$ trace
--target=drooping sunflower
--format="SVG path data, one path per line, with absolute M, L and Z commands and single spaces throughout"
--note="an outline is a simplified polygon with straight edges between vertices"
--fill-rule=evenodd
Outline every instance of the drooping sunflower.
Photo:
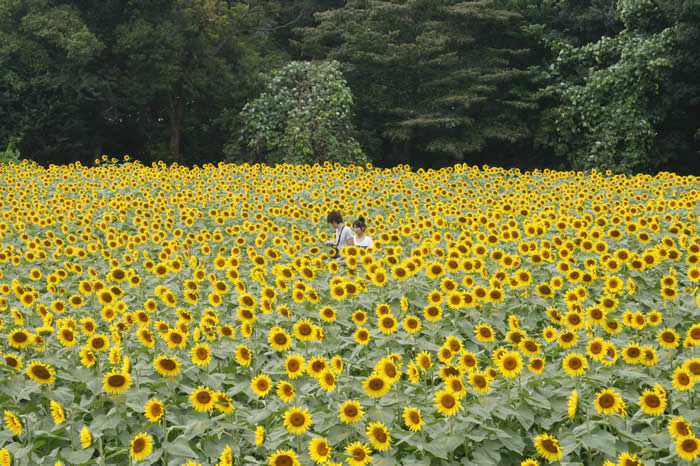
M 161 419 L 164 414 L 164 405 L 159 399 L 155 398 L 148 401 L 145 406 L 144 410 L 144 414 L 147 419 L 151 422 L 156 422 Z
M 180 364 L 176 357 L 171 357 L 163 355 L 158 356 L 154 362 L 154 367 L 157 372 L 161 375 L 165 377 L 175 376 L 180 373 Z
M 571 393 L 568 399 L 567 408 L 567 413 L 569 418 L 574 418 L 576 414 L 577 410 L 578 402 L 578 392 L 574 389 Z
M 49 365 L 43 363 L 39 361 L 31 361 L 27 367 L 26 371 L 30 378 L 35 381 L 41 384 L 51 384 L 55 382 L 55 370 Z
M 540 434 L 535 438 L 533 442 L 538 454 L 549 461 L 561 460 L 563 457 L 563 453 L 561 448 L 557 439 L 548 434 Z
M 348 400 L 339 406 L 339 413 L 338 417 L 346 424 L 353 424 L 359 421 L 365 414 L 363 408 L 357 400 Z
M 362 445 L 359 441 L 351 444 L 346 447 L 345 451 L 348 456 L 346 460 L 349 466 L 363 466 L 372 462 L 371 451 L 370 447 L 366 443 Z
M 79 354 L 81 364 L 86 367 L 89 368 L 94 366 L 96 362 L 96 357 L 92 350 L 88 347 L 82 347 Z
M 434 398 L 434 405 L 440 413 L 446 416 L 454 416 L 462 407 L 461 403 L 454 394 L 447 390 L 442 390 L 437 392 Z
M 118 394 L 127 390 L 128 390 L 132 380 L 131 376 L 127 373 L 123 373 L 120 371 L 115 369 L 105 375 L 103 382 L 103 390 L 110 394 Z
M 301 466 L 293 450 L 277 450 L 274 454 L 268 457 L 268 466 Z
M 90 432 L 86 426 L 84 426 L 81 430 L 80 436 L 81 446 L 84 450 L 90 447 L 92 443 L 92 436 Z
M 366 430 L 366 435 L 367 435 L 371 445 L 376 449 L 380 451 L 385 451 L 390 449 L 392 440 L 391 436 L 385 425 L 380 422 L 370 422 Z
M 152 453 L 153 447 L 153 438 L 149 434 L 145 433 L 138 433 L 132 440 L 130 444 L 130 455 L 135 461 L 139 461 L 147 457 Z
M 51 414 L 55 424 L 56 425 L 62 424 L 65 420 L 65 414 L 62 405 L 54 400 L 50 400 L 50 406 Z
M 264 426 L 260 425 L 257 425 L 255 431 L 255 445 L 256 447 L 260 447 L 264 443 L 265 439 L 265 431 Z
M 308 413 L 308 409 L 303 408 L 296 406 L 298 407 L 291 407 L 285 412 L 283 425 L 286 427 L 288 432 L 299 435 L 307 431 L 312 423 L 312 417 L 310 413 Z
M 313 438 L 309 443 L 309 455 L 312 459 L 314 461 L 319 464 L 328 461 L 330 457 L 332 450 L 328 443 L 327 439 L 323 438 Z
M 375 398 L 379 398 L 385 395 L 389 390 L 391 386 L 391 382 L 383 375 L 378 374 L 374 374 L 365 379 L 363 384 L 363 388 L 366 394 Z
M 21 435 L 23 430 L 21 422 L 18 416 L 10 411 L 6 410 L 4 412 L 4 417 L 5 423 L 7 427 L 14 435 L 19 436 Z

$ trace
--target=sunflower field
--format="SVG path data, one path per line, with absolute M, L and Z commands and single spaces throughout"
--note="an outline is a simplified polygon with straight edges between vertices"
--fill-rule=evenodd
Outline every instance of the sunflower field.
M 700 372 L 700 293 L 700 178 L 663 173 L 630 177 L 603 173 L 510 170 L 462 165 L 427 171 L 407 167 L 254 165 L 152 166 L 125 160 L 99 159 L 92 168 L 76 164 L 44 168 L 29 162 L 2 165 L 0 176 L 0 465 L 158 464 L 173 465 L 534 465 L 541 464 L 670 465 L 695 463 L 700 452 L 700 410 L 696 396 Z M 344 248 L 338 262 L 324 244 L 334 233 L 325 218 L 330 210 L 340 210 L 348 223 L 360 216 L 367 218 L 374 249 Z

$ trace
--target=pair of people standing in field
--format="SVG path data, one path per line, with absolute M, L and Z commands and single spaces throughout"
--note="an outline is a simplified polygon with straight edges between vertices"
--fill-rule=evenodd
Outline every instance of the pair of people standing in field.
M 327 215 L 327 220 L 331 226 L 335 229 L 335 241 L 327 241 L 325 244 L 330 247 L 333 247 L 336 251 L 336 257 L 338 256 L 341 249 L 346 246 L 354 246 L 364 248 L 370 248 L 374 246 L 372 238 L 366 234 L 366 220 L 361 216 L 352 223 L 352 228 L 344 224 L 342 214 L 338 211 L 332 211 Z

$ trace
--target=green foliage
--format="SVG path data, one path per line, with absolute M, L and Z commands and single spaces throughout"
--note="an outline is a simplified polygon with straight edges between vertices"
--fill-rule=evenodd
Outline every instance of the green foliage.
M 322 63 L 302 62 L 294 61 L 273 74 L 263 93 L 244 107 L 241 113 L 242 126 L 241 133 L 244 144 L 253 154 L 256 160 L 271 163 L 289 163 L 298 164 L 328 161 L 332 162 L 360 164 L 367 161 L 358 143 L 353 137 L 350 119 L 352 95 L 336 61 Z
M 663 13 L 655 3 L 648 0 L 619 0 L 618 14 L 624 25 L 623 31 L 613 37 L 603 37 L 598 41 L 579 47 L 555 40 L 549 43 L 555 55 L 549 74 L 550 84 L 540 93 L 545 99 L 549 98 L 556 103 L 543 112 L 543 123 L 537 140 L 540 144 L 551 147 L 559 156 L 565 157 L 573 169 L 608 169 L 618 172 L 630 172 L 663 167 L 675 154 L 659 150 L 657 139 L 657 128 L 673 111 L 664 97 L 664 91 L 678 63 L 678 27 L 674 25 L 661 28 Z
M 11 162 L 19 162 L 20 158 L 20 153 L 16 146 L 15 141 L 10 141 L 5 151 L 0 152 L 0 164 Z
M 373 152 L 385 152 L 384 163 L 406 162 L 427 165 L 465 159 L 474 154 L 487 152 L 502 154 L 529 137 L 528 120 L 534 106 L 527 96 L 534 87 L 527 66 L 528 49 L 523 46 L 526 41 L 519 30 L 522 19 L 520 15 L 490 0 L 470 1 L 407 1 L 349 0 L 343 8 L 316 14 L 318 26 L 300 29 L 302 54 L 315 58 L 329 58 L 341 61 L 352 90 L 357 97 L 356 120 L 364 147 Z

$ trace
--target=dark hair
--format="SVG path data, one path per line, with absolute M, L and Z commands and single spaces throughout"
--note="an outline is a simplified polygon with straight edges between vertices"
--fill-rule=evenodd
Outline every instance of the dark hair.
M 364 231 L 366 228 L 366 223 L 364 217 L 360 216 L 358 219 L 353 222 L 353 227 L 356 227 L 361 229 Z
M 338 223 L 342 223 L 343 219 L 341 213 L 335 210 L 328 213 L 327 218 L 328 223 L 334 223 L 332 222 Z

